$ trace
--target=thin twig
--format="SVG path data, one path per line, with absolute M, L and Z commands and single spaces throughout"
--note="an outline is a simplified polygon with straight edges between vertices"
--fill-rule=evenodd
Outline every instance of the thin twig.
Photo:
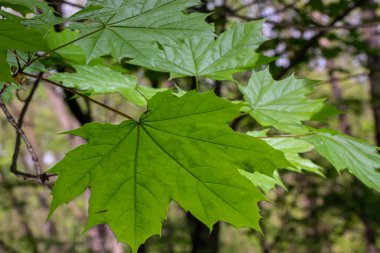
M 21 130 L 24 122 L 24 118 L 29 107 L 31 101 L 34 95 L 39 83 L 39 80 L 36 80 L 34 83 L 32 88 L 28 96 L 20 113 L 17 123 L 17 128 Z M 11 169 L 10 167 L 11 172 L 16 172 L 17 170 L 17 161 L 19 154 L 21 144 L 21 140 L 22 136 L 17 130 L 17 133 L 15 145 L 12 160 Z M 38 168 L 37 173 L 37 174 L 41 174 L 40 168 L 39 170 Z M 41 74 L 42 73 L 38 74 L 41 75 Z
M 16 132 L 20 135 L 24 142 L 30 155 L 31 155 L 34 165 L 35 168 L 37 172 L 37 175 L 34 175 L 22 172 L 14 168 L 11 168 L 11 172 L 15 174 L 17 176 L 21 176 L 27 179 L 30 178 L 39 180 L 41 175 L 42 175 L 41 171 L 41 167 L 40 167 L 38 158 L 31 144 L 26 135 L 22 129 L 18 127 L 18 125 L 13 117 L 8 110 L 1 97 L 0 98 L 0 107 L 4 113 L 6 117 L 8 122 L 15 128 Z
M 4 83 L 2 89 L 0 91 L 0 98 L 1 96 L 5 91 L 9 85 L 9 83 Z
M 28 62 L 22 58 L 22 57 L 17 54 L 15 50 L 12 50 L 8 49 L 9 52 L 15 56 L 17 60 L 20 60 L 26 64 Z
M 83 94 L 72 88 L 70 88 L 66 87 L 61 84 L 45 78 L 35 75 L 23 72 L 24 75 L 30 77 L 34 78 L 39 79 L 47 83 L 49 83 L 55 86 L 61 87 L 62 88 L 79 96 L 85 99 L 102 107 L 113 112 L 126 118 L 131 120 L 135 120 L 130 116 L 122 112 L 103 103 L 93 99 Z
M 380 21 L 375 22 L 371 22 L 354 25 L 341 25 L 321 26 L 305 26 L 297 24 L 285 22 L 275 22 L 267 20 L 266 23 L 269 23 L 277 26 L 284 27 L 290 27 L 295 28 L 299 30 L 303 30 L 324 31 L 337 30 L 341 29 L 348 30 L 354 29 L 371 27 L 378 26 L 380 25 Z
M 310 48 L 311 48 L 317 43 L 319 39 L 325 35 L 327 31 L 319 31 L 319 32 L 306 42 L 304 46 L 294 54 L 294 58 L 290 59 L 290 64 L 280 72 L 280 73 L 276 75 L 276 79 L 279 79 L 285 76 L 288 72 L 291 69 L 301 62 L 306 53 L 308 52 Z M 352 11 L 368 2 L 368 0 L 360 0 L 356 1 L 348 8 L 339 15 L 334 18 L 328 25 L 329 26 L 335 26 L 336 23 L 342 20 L 349 15 Z

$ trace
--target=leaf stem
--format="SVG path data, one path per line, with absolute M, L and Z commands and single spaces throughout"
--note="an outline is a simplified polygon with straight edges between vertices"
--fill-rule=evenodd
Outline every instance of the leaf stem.
M 52 81 L 41 76 L 42 77 L 39 76 L 23 72 L 21 73 L 24 74 L 26 76 L 34 78 L 39 79 L 47 83 L 49 83 L 55 86 L 56 86 L 60 87 L 77 95 L 85 99 L 102 107 L 114 113 L 122 116 L 128 119 L 133 120 L 134 120 L 133 117 L 130 116 L 120 111 L 105 104 L 101 102 L 91 98 L 83 94 L 72 88 L 70 88 L 66 87 L 59 83 Z

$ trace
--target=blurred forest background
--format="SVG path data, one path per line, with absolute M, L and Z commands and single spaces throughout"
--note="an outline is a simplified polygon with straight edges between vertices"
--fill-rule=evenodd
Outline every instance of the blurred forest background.
M 260 48 L 266 55 L 278 58 L 269 66 L 276 80 L 295 72 L 298 77 L 320 80 L 314 97 L 328 97 L 326 103 L 336 107 L 343 113 L 339 114 L 330 106 L 324 111 L 332 116 L 325 120 L 324 125 L 380 145 L 380 0 L 210 0 L 192 11 L 211 13 L 207 21 L 215 23 L 217 35 L 222 32 L 237 20 L 244 22 L 265 18 L 264 34 L 271 39 Z M 183 212 L 174 202 L 170 208 L 169 219 L 164 223 L 162 238 L 156 237 L 150 239 L 138 253 L 282 253 L 289 252 L 312 253 L 380 252 L 380 194 L 367 188 L 347 173 L 339 175 L 322 159 L 314 154 L 310 154 L 311 158 L 324 167 L 325 178 L 314 174 L 280 173 L 287 189 L 278 187 L 270 193 L 270 202 L 261 203 L 263 234 L 247 229 L 237 230 L 224 222 L 216 224 L 212 233 L 192 216 Z M 13 129 L 1 113 L 0 125 L 0 252 L 49 252 L 53 253 L 74 252 L 130 252 L 127 248 L 117 242 L 106 226 L 99 226 L 84 234 L 88 193 L 72 203 L 59 209 L 50 221 L 46 222 L 49 205 L 51 199 L 49 190 L 35 183 L 17 178 L 9 172 L 16 136 Z M 120 118 L 102 109 L 91 105 L 58 88 L 42 84 L 31 83 L 8 100 L 8 106 L 14 116 L 20 115 L 25 99 L 33 89 L 36 93 L 24 121 L 24 129 L 38 153 L 45 171 L 62 158 L 66 152 L 82 143 L 81 139 L 57 134 L 91 121 L 119 122 Z M 171 87 L 175 84 L 187 90 L 195 86 L 193 79 L 168 80 L 168 75 L 131 66 L 125 61 L 121 65 L 113 62 L 114 68 L 136 73 L 142 84 L 158 87 Z M 232 83 L 202 80 L 204 89 L 215 88 L 216 93 L 232 99 L 241 96 Z M 49 2 L 58 15 L 67 16 L 81 9 L 85 1 L 68 0 L 64 1 L 52 0 Z M 137 114 L 139 110 L 116 95 L 96 96 L 100 101 L 113 106 Z M 246 117 L 233 122 L 232 127 L 239 131 L 247 131 L 257 127 L 253 121 Z M 22 147 L 18 163 L 19 170 L 29 171 L 33 162 L 27 151 Z M 65 67 L 58 64 L 53 67 L 59 72 Z M 248 79 L 250 73 L 241 75 L 240 79 Z M 63 27 L 55 27 L 56 33 Z

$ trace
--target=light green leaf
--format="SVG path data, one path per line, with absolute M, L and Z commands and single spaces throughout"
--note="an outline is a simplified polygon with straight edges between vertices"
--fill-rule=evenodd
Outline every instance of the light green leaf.
M 137 86 L 137 77 L 130 75 L 122 74 L 109 68 L 100 65 L 94 66 L 73 65 L 77 72 L 75 73 L 57 73 L 50 77 L 51 80 L 61 82 L 64 86 L 95 94 L 119 93 L 128 100 L 142 106 L 146 104 L 147 100 L 154 95 L 154 89 L 146 87 Z
M 295 133 L 307 131 L 301 126 L 302 121 L 309 120 L 313 114 L 319 111 L 323 106 L 323 99 L 309 99 L 305 96 L 313 91 L 315 82 L 304 79 L 297 79 L 292 76 L 280 81 L 273 80 L 268 68 L 262 71 L 253 73 L 247 86 L 239 86 L 241 91 L 244 95 L 245 99 L 253 109 L 250 113 L 262 126 L 272 126 L 284 132 L 291 132 Z
M 278 137 L 274 138 L 264 138 L 263 140 L 265 141 L 274 148 L 283 152 L 288 161 L 294 166 L 292 167 L 288 167 L 287 170 L 294 170 L 298 172 L 302 172 L 302 170 L 314 173 L 323 176 L 321 171 L 321 167 L 317 165 L 310 160 L 302 157 L 298 154 L 305 153 L 310 151 L 315 148 L 307 142 L 303 140 L 298 138 L 284 137 Z
M 255 52 L 259 45 L 266 40 L 262 35 L 262 27 L 263 21 L 254 21 L 246 23 L 234 23 L 231 28 L 222 34 L 215 40 L 213 36 L 199 36 L 178 41 L 174 43 L 163 45 L 148 45 L 148 48 L 139 48 L 134 57 L 129 63 L 138 65 L 161 72 L 171 72 L 171 78 L 187 76 L 200 76 L 212 78 L 216 80 L 233 80 L 233 74 L 249 69 L 252 69 L 270 61 L 272 59 Z
M 120 241 L 128 243 L 134 252 L 151 235 L 160 233 L 162 221 L 166 216 L 169 203 L 172 199 L 209 227 L 218 221 L 226 221 L 238 227 L 244 226 L 259 229 L 259 216 L 257 204 L 263 197 L 258 189 L 247 179 L 239 173 L 238 169 L 272 176 L 275 169 L 289 165 L 281 152 L 275 150 L 263 141 L 256 138 L 235 132 L 226 124 L 239 115 L 240 106 L 219 98 L 211 93 L 200 94 L 192 91 L 179 98 L 168 91 L 156 94 L 148 103 L 148 111 L 141 116 L 139 121 L 128 120 L 118 125 L 92 123 L 70 133 L 87 139 L 89 143 L 79 147 L 67 154 L 64 160 L 57 164 L 51 171 L 59 175 L 53 190 L 53 198 L 50 214 L 60 205 L 69 201 L 83 192 L 87 187 L 91 187 L 88 227 L 101 223 L 107 223 Z
M 277 170 L 273 173 L 273 177 L 270 177 L 266 175 L 262 174 L 258 172 L 250 173 L 246 171 L 242 170 L 239 170 L 240 173 L 250 180 L 253 184 L 259 188 L 266 194 L 267 194 L 273 189 L 277 186 L 279 186 L 285 189 L 287 189 L 286 188 L 283 183 Z
M 165 43 L 179 38 L 195 36 L 209 36 L 213 31 L 213 27 L 204 21 L 206 14 L 194 13 L 188 14 L 184 13 L 184 9 L 199 4 L 199 0 L 156 0 L 136 1 L 115 0 L 113 1 L 89 1 L 89 7 L 73 15 L 70 20 L 90 19 L 87 23 L 83 25 L 77 24 L 71 27 L 80 29 L 83 39 L 79 41 L 85 52 L 89 61 L 100 56 L 109 54 L 118 59 L 128 56 L 129 57 L 135 52 L 137 47 L 143 43 L 155 41 Z
M 346 169 L 366 185 L 380 192 L 380 174 L 378 169 L 380 168 L 380 156 L 377 151 L 377 147 L 371 145 L 364 141 L 343 134 L 330 131 L 320 131 L 314 130 L 317 132 L 313 135 L 303 137 L 303 139 L 313 144 L 316 150 L 324 157 L 339 171 Z

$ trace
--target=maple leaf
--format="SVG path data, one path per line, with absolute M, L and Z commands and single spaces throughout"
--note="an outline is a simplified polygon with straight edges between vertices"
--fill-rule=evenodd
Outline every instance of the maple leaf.
M 92 94 L 96 94 L 119 93 L 128 100 L 140 106 L 144 106 L 149 98 L 161 90 L 148 87 L 139 86 L 137 83 L 137 79 L 135 76 L 123 74 L 101 65 L 93 66 L 73 65 L 77 72 L 75 73 L 57 73 L 48 79 L 61 82 L 64 86 L 88 92 Z
M 134 53 L 139 44 L 155 41 L 166 42 L 185 37 L 211 35 L 214 27 L 204 22 L 206 15 L 199 13 L 186 14 L 183 10 L 189 7 L 199 4 L 198 0 L 157 0 L 135 1 L 116 0 L 114 1 L 89 1 L 89 6 L 85 9 L 75 14 L 69 18 L 70 21 L 88 19 L 89 21 L 85 25 L 77 24 L 71 27 L 81 30 L 83 37 L 79 42 L 87 56 L 87 62 L 100 56 L 110 54 L 118 59 L 128 56 Z
M 234 23 L 231 28 L 224 32 L 215 40 L 213 36 L 198 36 L 181 40 L 168 44 L 147 45 L 150 47 L 145 49 L 141 45 L 129 63 L 139 65 L 154 70 L 164 72 L 171 72 L 171 78 L 190 76 L 199 76 L 208 77 L 217 80 L 233 80 L 232 74 L 255 68 L 272 60 L 272 59 L 255 52 L 256 50 L 265 40 L 262 34 L 262 27 L 263 21 L 255 21 L 246 23 Z
M 262 71 L 253 73 L 247 86 L 238 85 L 241 91 L 252 109 L 249 113 L 263 126 L 272 126 L 282 131 L 291 133 L 304 132 L 305 128 L 301 126 L 301 122 L 310 119 L 316 112 L 320 111 L 323 106 L 323 99 L 309 99 L 305 96 L 313 91 L 315 82 L 304 79 L 297 79 L 292 76 L 279 81 L 273 80 L 268 68 Z
M 211 93 L 200 94 L 195 92 L 189 92 L 179 98 L 168 91 L 159 93 L 148 102 L 148 111 L 141 116 L 139 121 L 128 120 L 118 125 L 91 123 L 69 133 L 88 139 L 88 144 L 83 145 L 68 153 L 66 157 L 50 171 L 60 175 L 54 187 L 50 214 L 60 205 L 68 202 L 83 192 L 89 186 L 91 190 L 88 227 L 102 223 L 107 223 L 120 241 L 128 243 L 134 251 L 148 238 L 154 234 L 160 234 L 162 220 L 166 217 L 169 203 L 173 200 L 211 228 L 214 223 L 221 220 L 228 222 L 238 227 L 244 226 L 259 229 L 259 217 L 257 202 L 264 199 L 262 194 L 247 178 L 240 174 L 239 170 L 271 176 L 277 168 L 290 166 L 282 152 L 275 150 L 263 141 L 234 131 L 226 124 L 239 114 L 240 106 L 219 98 Z
M 320 130 L 314 129 L 314 134 L 312 135 L 303 137 L 303 139 L 314 145 L 315 149 L 333 165 L 339 172 L 344 169 L 348 169 L 348 171 L 354 175 L 362 182 L 369 187 L 374 189 L 380 192 L 380 174 L 378 170 L 380 167 L 380 156 L 378 153 L 378 148 L 362 140 L 357 139 L 347 135 L 329 130 Z

